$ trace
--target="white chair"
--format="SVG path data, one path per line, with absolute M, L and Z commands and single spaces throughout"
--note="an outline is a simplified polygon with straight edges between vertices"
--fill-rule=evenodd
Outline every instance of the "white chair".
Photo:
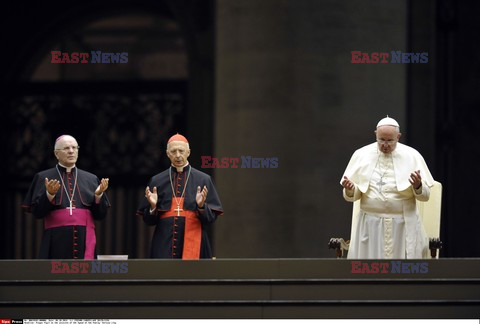
M 441 210 L 442 196 L 442 183 L 435 181 L 433 186 L 430 189 L 430 199 L 426 202 L 421 202 L 417 201 L 417 207 L 429 240 L 431 255 L 432 258 L 438 258 L 437 249 L 442 249 L 442 243 L 440 239 Z
M 442 194 L 442 184 L 436 180 L 430 190 L 430 199 L 426 202 L 417 201 L 417 207 L 426 232 L 429 239 L 430 258 L 438 258 L 439 256 L 437 250 L 442 248 L 443 243 L 440 239 L 441 210 Z M 342 238 L 331 238 L 328 244 L 329 248 L 336 249 L 336 255 L 338 259 L 346 256 L 346 250 L 348 252 L 350 240 L 345 240 Z M 360 205 L 360 200 L 358 200 L 353 203 L 352 214 L 352 224 L 356 224 L 356 219 L 358 216 Z M 354 235 L 353 231 L 350 235 Z

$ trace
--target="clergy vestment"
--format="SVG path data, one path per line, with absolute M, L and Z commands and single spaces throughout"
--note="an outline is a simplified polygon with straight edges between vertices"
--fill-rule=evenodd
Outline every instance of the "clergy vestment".
M 39 258 L 44 259 L 94 259 L 96 241 L 94 219 L 99 220 L 104 218 L 110 205 L 105 192 L 96 203 L 95 191 L 100 183 L 99 179 L 93 174 L 75 167 L 67 169 L 57 164 L 57 167 L 40 172 L 35 175 L 21 208 L 27 212 L 32 213 L 35 217 L 44 219 L 44 231 L 40 247 Z M 48 199 L 45 183 L 45 178 L 58 180 L 61 184 L 60 188 L 52 200 Z
M 416 206 L 416 200 L 425 201 L 429 199 L 429 187 L 433 186 L 434 180 L 423 158 L 418 151 L 406 145 L 398 143 L 394 151 L 387 155 L 380 151 L 376 142 L 356 150 L 350 160 L 340 182 L 344 181 L 343 176 L 348 177 L 355 185 L 355 190 L 352 197 L 345 195 L 347 190 L 343 189 L 343 195 L 345 200 L 352 202 L 360 199 L 360 206 L 359 213 L 353 216 L 348 258 L 355 259 L 401 259 L 424 258 L 428 256 L 428 239 Z M 422 178 L 422 185 L 418 190 L 414 190 L 409 181 L 410 173 L 419 170 Z
M 210 224 L 214 223 L 218 216 L 223 215 L 223 209 L 219 198 L 210 177 L 206 174 L 188 165 L 179 173 L 176 168 L 172 167 L 152 177 L 148 184 L 150 190 L 157 186 L 158 199 L 155 211 L 151 212 L 149 202 L 144 198 L 137 211 L 137 216 L 141 216 L 146 224 L 156 227 L 153 235 L 150 254 L 152 258 L 195 259 L 212 257 L 212 252 L 206 229 Z M 207 198 L 203 207 L 203 212 L 199 212 L 196 202 L 197 186 L 202 187 L 206 186 L 208 190 Z M 172 190 L 173 185 L 174 195 Z

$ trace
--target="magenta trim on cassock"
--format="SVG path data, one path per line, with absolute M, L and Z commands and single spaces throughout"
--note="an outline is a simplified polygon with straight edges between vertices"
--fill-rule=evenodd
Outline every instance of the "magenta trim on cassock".
M 85 250 L 84 259 L 94 259 L 94 253 L 96 242 L 95 227 L 92 215 L 90 210 L 86 209 L 73 209 L 71 216 L 70 211 L 67 207 L 66 209 L 58 209 L 51 212 L 49 214 L 44 220 L 44 228 L 46 229 L 64 226 L 73 226 L 75 225 L 86 226 L 86 235 Z

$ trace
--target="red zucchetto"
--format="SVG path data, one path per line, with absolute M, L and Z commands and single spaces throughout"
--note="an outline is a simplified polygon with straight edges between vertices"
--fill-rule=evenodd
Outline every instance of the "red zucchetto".
M 188 143 L 188 141 L 183 135 L 176 133 L 178 134 L 176 134 L 171 137 L 170 138 L 167 143 L 169 143 L 175 141 L 179 141 L 183 142 Z

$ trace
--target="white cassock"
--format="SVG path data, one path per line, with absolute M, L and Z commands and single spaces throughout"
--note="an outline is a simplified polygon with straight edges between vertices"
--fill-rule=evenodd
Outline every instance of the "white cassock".
M 358 214 L 353 215 L 348 259 L 411 259 L 428 257 L 428 238 L 418 213 L 415 200 L 425 201 L 429 199 L 430 192 L 429 187 L 433 186 L 434 180 L 421 154 L 416 150 L 399 142 L 392 154 L 386 154 L 380 151 L 377 143 L 372 143 L 355 151 L 344 173 L 355 185 L 355 191 L 352 197 L 347 196 L 344 188 L 343 193 L 345 200 L 352 202 L 360 199 L 360 208 Z M 418 192 L 414 190 L 409 181 L 410 173 L 419 170 L 422 178 L 422 185 Z

